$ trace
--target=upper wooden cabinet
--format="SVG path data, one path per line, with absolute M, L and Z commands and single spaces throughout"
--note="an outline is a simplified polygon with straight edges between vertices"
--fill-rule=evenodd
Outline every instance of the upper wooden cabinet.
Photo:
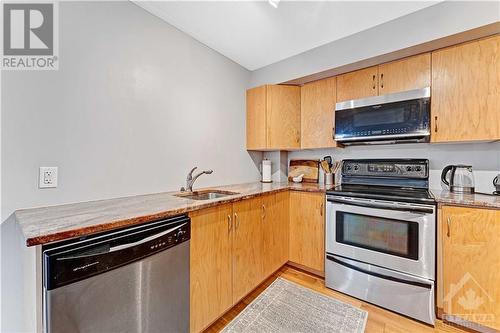
M 403 91 L 424 88 L 431 85 L 431 57 L 430 53 L 427 53 L 415 56 L 391 62 L 344 74 L 337 77 L 337 102 L 348 100 L 387 94 Z
M 301 87 L 301 147 L 304 149 L 321 148 L 336 147 L 336 143 L 333 138 L 334 132 L 334 114 L 336 99 L 336 77 L 334 77 L 308 83 Z
M 379 84 L 379 95 L 383 95 L 403 91 L 428 87 L 431 85 L 431 54 L 428 53 L 423 54 L 388 63 L 382 64 L 378 66 Z
M 495 210 L 455 207 L 446 207 L 442 208 L 440 221 L 442 244 L 442 273 L 443 289 L 441 301 L 443 308 L 444 317 L 452 316 L 460 320 L 464 320 L 500 331 L 500 210 Z M 474 325 L 466 325 L 474 330 Z
M 497 36 L 447 48 L 432 53 L 431 127 L 432 129 L 431 142 L 471 141 L 478 140 L 500 140 L 500 36 Z
M 274 85 L 267 85 L 247 90 L 247 150 L 292 150 L 300 148 L 300 87 L 296 86 Z
M 378 95 L 378 67 L 374 66 L 337 76 L 337 102 L 348 100 L 357 99 L 365 97 L 376 96 Z
M 324 206 L 325 198 L 324 194 L 319 193 L 301 192 L 292 192 L 290 194 L 290 242 L 289 253 L 290 261 L 312 269 L 321 274 L 324 272 L 324 265 L 325 249 L 324 245 L 325 239 L 325 208 Z

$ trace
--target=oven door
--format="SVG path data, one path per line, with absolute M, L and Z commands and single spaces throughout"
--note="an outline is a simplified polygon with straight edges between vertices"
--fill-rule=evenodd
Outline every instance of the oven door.
M 435 205 L 428 205 L 356 198 L 332 196 L 327 196 L 326 253 L 332 255 L 336 255 L 366 263 L 433 280 L 435 276 Z

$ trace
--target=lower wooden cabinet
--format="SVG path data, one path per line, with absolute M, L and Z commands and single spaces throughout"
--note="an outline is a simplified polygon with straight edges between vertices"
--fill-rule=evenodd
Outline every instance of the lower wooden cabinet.
M 237 202 L 233 204 L 233 225 L 234 229 L 233 252 L 233 303 L 237 302 L 257 286 L 263 279 L 263 251 L 262 228 L 262 199 L 260 197 L 250 199 Z
M 240 201 L 233 204 L 228 204 L 202 210 L 191 213 L 190 272 L 190 332 L 199 332 L 206 328 L 230 308 L 256 287 L 270 275 L 288 261 L 288 236 L 289 208 L 288 191 Z
M 290 192 L 290 233 L 289 260 L 293 262 L 320 272 L 324 272 L 324 260 L 325 254 L 324 250 L 325 234 L 325 215 L 325 197 L 324 193 L 294 192 Z
M 263 208 L 263 269 L 265 278 L 269 276 L 288 261 L 289 231 L 289 193 L 287 191 L 272 195 L 264 196 L 262 200 Z
M 190 268 L 190 332 L 199 332 L 216 319 L 233 305 L 232 280 L 232 239 L 233 235 L 231 230 L 232 204 L 227 204 L 191 213 Z
M 449 319 L 454 318 L 459 321 L 463 320 L 500 331 L 500 210 L 495 210 L 455 207 L 446 207 L 441 208 L 440 222 L 440 229 L 442 251 L 441 266 L 437 270 L 443 275 L 437 278 L 442 282 L 442 292 L 437 295 L 443 299 L 438 300 L 438 306 L 442 305 L 443 317 Z

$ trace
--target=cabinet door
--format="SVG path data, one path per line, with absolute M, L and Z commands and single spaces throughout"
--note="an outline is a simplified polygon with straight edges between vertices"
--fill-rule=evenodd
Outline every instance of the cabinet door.
M 305 149 L 335 147 L 336 145 L 333 139 L 334 131 L 334 120 L 336 97 L 336 78 L 333 77 L 306 84 L 301 87 L 301 147 Z
M 264 277 L 268 277 L 288 261 L 289 215 L 289 196 L 288 191 L 262 197 L 263 213 L 263 249 Z
M 230 221 L 232 214 L 232 206 L 231 204 L 198 211 L 190 214 L 191 220 L 190 261 L 190 332 L 199 332 L 209 325 L 232 306 L 232 235 Z
M 233 303 L 237 302 L 257 286 L 263 280 L 262 237 L 262 199 L 259 197 L 251 199 L 240 201 L 233 204 L 234 229 L 233 252 Z
M 443 310 L 445 315 L 452 315 L 488 327 L 500 330 L 500 210 L 494 210 L 453 207 L 443 207 L 441 224 L 442 228 L 443 250 Z
M 259 87 L 247 90 L 246 96 L 247 110 L 246 126 L 247 130 L 247 150 L 261 150 L 266 148 L 266 95 L 267 93 L 266 86 Z
M 381 95 L 415 89 L 419 89 L 431 86 L 431 57 L 430 53 L 423 54 L 384 64 L 379 65 L 378 73 L 379 75 L 379 95 Z
M 324 228 L 324 222 L 325 218 L 324 207 L 325 195 L 321 193 L 299 192 L 292 191 L 290 194 L 290 243 L 289 247 L 290 251 L 290 261 L 300 264 L 324 273 L 324 259 L 325 255 L 324 244 L 325 233 Z
M 432 53 L 432 64 L 431 123 L 432 127 L 431 142 L 469 141 L 476 140 L 500 140 L 500 35 L 440 50 Z
M 267 141 L 267 149 L 273 149 L 288 150 L 300 148 L 300 128 L 301 124 L 300 95 L 300 87 L 296 86 L 274 85 L 267 85 L 267 131 L 266 135 Z
M 348 100 L 357 99 L 365 97 L 376 96 L 378 95 L 378 67 L 376 66 L 367 68 L 337 76 L 337 102 Z

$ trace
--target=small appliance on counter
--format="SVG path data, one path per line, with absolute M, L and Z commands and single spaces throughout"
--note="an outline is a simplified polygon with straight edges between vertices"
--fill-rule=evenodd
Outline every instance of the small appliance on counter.
M 441 176 L 441 181 L 449 188 L 450 192 L 465 193 L 474 193 L 475 191 L 474 178 L 472 168 L 472 166 L 468 165 L 447 165 L 443 170 Z
M 498 174 L 493 180 L 493 184 L 495 188 L 495 191 L 492 193 L 495 195 L 500 195 L 500 174 Z
M 266 159 L 265 158 L 262 162 L 262 178 L 261 182 L 264 183 L 271 183 L 272 181 L 272 163 L 270 160 Z

